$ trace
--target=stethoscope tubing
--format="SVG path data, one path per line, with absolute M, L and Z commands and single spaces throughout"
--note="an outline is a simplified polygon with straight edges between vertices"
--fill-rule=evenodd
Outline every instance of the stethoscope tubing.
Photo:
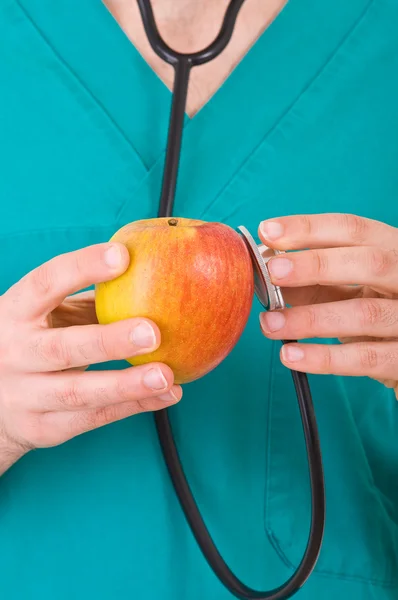
M 173 436 L 168 410 L 156 411 L 154 417 L 158 436 L 165 462 L 173 485 L 187 521 L 202 552 L 209 565 L 222 584 L 239 600 L 286 600 L 299 591 L 306 582 L 315 568 L 320 552 L 323 539 L 325 523 L 325 489 L 321 450 L 317 424 L 307 374 L 291 370 L 302 422 L 308 460 L 311 495 L 311 523 L 307 545 L 301 562 L 290 578 L 276 589 L 266 592 L 252 590 L 239 580 L 229 568 L 219 552 L 210 535 L 198 508 L 184 473 Z M 225 14 L 222 26 L 216 39 L 204 50 L 191 54 L 182 54 L 175 51 L 166 44 L 159 34 L 151 5 L 150 0 L 137 0 L 148 39 L 154 51 L 164 60 L 173 66 L 175 70 L 172 104 L 161 195 L 158 212 L 159 217 L 172 217 L 178 171 L 183 127 L 190 72 L 192 67 L 206 63 L 219 55 L 231 39 L 237 16 L 244 0 L 232 0 Z M 282 342 L 288 344 L 291 340 Z

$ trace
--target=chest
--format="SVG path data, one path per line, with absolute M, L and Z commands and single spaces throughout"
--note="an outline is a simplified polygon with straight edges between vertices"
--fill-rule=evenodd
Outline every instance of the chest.
M 243 224 L 255 233 L 260 219 L 299 212 L 352 212 L 398 225 L 398 121 L 397 42 L 391 16 L 395 9 L 374 2 L 364 13 L 360 0 L 336 14 L 336 22 L 324 22 L 315 30 L 312 24 L 296 33 L 284 19 L 294 20 L 295 13 L 284 12 L 254 46 L 220 90 L 193 119 L 186 117 L 175 211 L 181 216 L 221 221 L 236 226 Z M 2 269 L 0 285 L 2 291 L 31 268 L 55 254 L 108 239 L 117 228 L 134 219 L 155 216 L 161 183 L 171 94 L 121 32 L 105 9 L 97 14 L 97 32 L 88 42 L 62 10 L 48 22 L 34 0 L 30 0 L 24 12 L 11 1 L 0 9 L 0 22 L 6 23 L 0 41 L 0 52 L 9 59 L 0 62 L 1 78 L 9 82 L 0 98 L 1 162 L 0 194 L 2 211 L 0 236 L 3 252 L 9 259 Z M 307 33 L 312 35 L 311 44 L 302 44 Z M 101 43 L 106 33 L 109 44 L 105 49 Z

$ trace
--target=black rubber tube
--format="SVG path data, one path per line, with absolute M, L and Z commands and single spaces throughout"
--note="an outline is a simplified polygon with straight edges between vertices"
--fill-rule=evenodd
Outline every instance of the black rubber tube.
M 154 51 L 166 62 L 172 65 L 176 65 L 181 60 L 188 60 L 192 66 L 198 66 L 210 61 L 217 57 L 225 48 L 228 44 L 232 36 L 239 11 L 245 0 L 231 0 L 224 17 L 223 22 L 218 35 L 212 43 L 200 51 L 194 53 L 186 54 L 177 52 L 168 46 L 162 38 L 158 30 L 150 0 L 137 0 L 146 34 L 149 41 Z
M 288 581 L 276 589 L 266 592 L 252 590 L 239 580 L 229 568 L 220 554 L 209 533 L 197 506 L 185 476 L 174 440 L 167 409 L 154 413 L 155 422 L 163 454 L 172 482 L 188 523 L 203 554 L 214 573 L 227 589 L 237 598 L 241 600 L 284 600 L 290 598 L 301 589 L 311 574 L 317 561 L 321 547 L 324 532 L 325 514 L 325 503 L 324 480 L 320 446 L 315 416 L 307 376 L 303 373 L 291 371 L 299 405 L 305 438 L 309 467 L 312 509 L 310 532 L 306 549 L 302 560 L 297 569 Z
M 291 371 L 298 401 L 307 451 L 312 509 L 310 531 L 307 545 L 302 561 L 288 581 L 272 591 L 264 592 L 252 590 L 239 580 L 230 569 L 220 554 L 209 533 L 197 506 L 184 473 L 174 440 L 167 409 L 153 413 L 162 451 L 169 474 L 187 521 L 204 556 L 215 574 L 232 595 L 241 600 L 286 600 L 298 592 L 308 579 L 316 564 L 320 551 L 323 538 L 325 519 L 325 491 L 321 452 L 316 420 L 308 379 L 305 373 Z M 175 67 L 175 78 L 161 197 L 158 212 L 158 217 L 172 217 L 181 148 L 181 143 L 190 70 L 193 67 L 213 59 L 221 53 L 231 37 L 239 10 L 245 0 L 232 0 L 227 11 L 218 37 L 203 51 L 190 55 L 177 53 L 166 45 L 159 34 L 149 0 L 137 0 L 149 41 L 157 54 Z M 284 345 L 290 341 L 283 341 Z
M 169 128 L 162 188 L 158 211 L 158 217 L 171 215 L 173 209 L 181 148 L 182 134 L 184 121 L 186 100 L 188 88 L 191 65 L 188 59 L 181 59 L 175 66 L 175 75 L 172 105 Z

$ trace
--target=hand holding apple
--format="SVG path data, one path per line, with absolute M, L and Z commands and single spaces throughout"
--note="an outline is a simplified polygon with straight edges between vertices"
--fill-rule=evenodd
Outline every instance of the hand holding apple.
M 94 310 L 94 293 L 75 294 L 80 290 L 118 276 L 128 267 L 129 254 L 123 244 L 99 244 L 57 256 L 38 266 L 9 288 L 0 298 L 0 476 L 14 463 L 32 449 L 58 445 L 78 435 L 142 412 L 160 410 L 179 401 L 182 395 L 181 386 L 174 385 L 173 374 L 170 368 L 160 363 L 146 364 L 139 367 L 119 370 L 86 370 L 86 366 L 124 359 L 129 356 L 153 351 L 161 342 L 160 333 L 155 324 L 146 319 L 138 318 L 103 326 L 97 323 Z
M 159 218 L 137 221 L 122 227 L 110 240 L 124 244 L 130 255 L 130 264 L 126 271 L 115 279 L 96 285 L 96 308 L 98 321 L 103 324 L 136 317 L 145 317 L 156 323 L 161 333 L 161 344 L 154 352 L 129 359 L 130 364 L 139 365 L 156 361 L 168 365 L 174 373 L 176 383 L 187 383 L 202 377 L 219 365 L 233 349 L 242 333 L 250 313 L 254 292 L 254 283 L 251 259 L 245 243 L 237 232 L 227 225 L 182 218 Z

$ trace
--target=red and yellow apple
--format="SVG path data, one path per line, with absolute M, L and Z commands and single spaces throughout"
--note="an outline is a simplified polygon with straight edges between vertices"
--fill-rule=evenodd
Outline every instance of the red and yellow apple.
M 234 348 L 245 328 L 251 309 L 254 292 L 254 280 L 250 255 L 240 234 L 225 224 L 181 218 L 156 218 L 130 223 L 115 233 L 111 239 L 125 245 L 129 251 L 130 263 L 126 271 L 116 279 L 96 285 L 96 310 L 99 323 L 105 324 L 128 318 L 145 317 L 156 323 L 161 333 L 161 343 L 157 350 L 141 356 L 128 359 L 131 364 L 136 365 L 157 361 L 167 364 L 173 370 L 176 384 L 187 383 L 203 377 L 221 363 Z

